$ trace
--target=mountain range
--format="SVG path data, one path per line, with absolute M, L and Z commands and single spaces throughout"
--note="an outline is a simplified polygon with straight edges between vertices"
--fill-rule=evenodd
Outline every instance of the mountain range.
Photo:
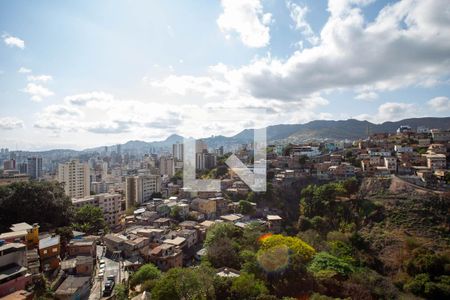
M 376 124 L 366 121 L 361 121 L 353 119 L 336 121 L 328 120 L 319 120 L 313 121 L 303 124 L 284 124 L 267 126 L 267 137 L 268 143 L 275 143 L 298 142 L 314 140 L 353 140 L 362 138 L 366 138 L 368 134 L 385 132 L 389 133 L 393 133 L 402 125 L 408 125 L 415 129 L 420 126 L 429 128 L 450 129 L 450 117 L 437 118 L 433 117 L 426 117 L 422 118 L 414 118 L 393 122 L 385 122 L 380 124 Z M 121 145 L 122 151 L 147 152 L 151 149 L 165 149 L 169 150 L 173 144 L 183 141 L 183 137 L 177 134 L 173 134 L 163 141 L 146 142 L 137 140 L 133 141 L 129 141 Z M 222 146 L 227 147 L 252 142 L 254 129 L 246 129 L 235 135 L 228 137 L 220 135 L 202 139 L 212 148 Z M 99 147 L 82 150 L 85 152 L 103 151 L 104 147 Z

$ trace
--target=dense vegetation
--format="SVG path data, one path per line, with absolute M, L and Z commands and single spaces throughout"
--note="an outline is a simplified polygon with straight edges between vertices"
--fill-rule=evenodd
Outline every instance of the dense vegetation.
M 11 185 L 0 186 L 0 232 L 6 232 L 13 223 L 25 222 L 31 224 L 38 223 L 42 231 L 55 231 L 61 235 L 63 243 L 68 241 L 71 237 L 71 233 L 72 229 L 80 230 L 89 234 L 97 234 L 99 230 L 103 230 L 107 229 L 102 210 L 96 207 L 90 206 L 85 206 L 77 210 L 73 206 L 69 197 L 65 195 L 63 187 L 59 183 L 55 182 L 41 181 L 43 182 L 32 181 L 9 184 Z
M 292 228 L 287 218 L 283 234 L 268 234 L 266 228 L 256 222 L 243 229 L 228 223 L 217 223 L 209 229 L 205 240 L 206 256 L 199 266 L 191 268 L 176 268 L 140 283 L 145 290 L 151 292 L 153 299 L 289 299 L 295 298 L 326 299 L 416 299 L 416 297 L 430 299 L 450 299 L 449 217 L 450 197 L 446 195 L 426 195 L 413 192 L 395 193 L 389 191 L 389 182 L 362 183 L 354 178 L 347 181 L 308 185 L 302 188 L 298 202 L 298 222 Z M 246 199 L 239 202 L 241 212 L 254 213 L 250 202 L 271 202 L 284 201 L 279 192 L 271 188 L 268 194 L 262 195 L 251 193 Z M 220 277 L 215 275 L 217 269 L 223 267 L 240 270 L 240 277 Z
M 15 183 L 8 185 L 0 186 L 0 232 L 8 231 L 11 224 L 21 222 L 26 222 L 30 224 L 39 223 L 41 229 L 45 230 L 70 225 L 72 213 L 72 204 L 69 198 L 64 194 L 64 190 L 61 185 L 55 182 L 32 182 L 25 182 Z

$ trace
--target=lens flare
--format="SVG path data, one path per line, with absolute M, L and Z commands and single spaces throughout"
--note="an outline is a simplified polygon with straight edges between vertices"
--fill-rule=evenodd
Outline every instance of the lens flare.
M 268 233 L 261 235 L 258 239 L 259 242 L 264 242 L 265 240 L 273 235 L 272 233 Z
M 289 248 L 285 245 L 281 245 L 279 246 L 275 246 L 263 251 L 259 252 L 258 257 L 257 255 L 257 260 L 260 266 L 267 272 L 278 272 L 284 270 L 289 264 Z

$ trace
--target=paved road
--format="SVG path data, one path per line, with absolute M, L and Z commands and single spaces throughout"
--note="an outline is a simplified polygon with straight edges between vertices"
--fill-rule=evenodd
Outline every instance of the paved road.
M 99 278 L 97 274 L 98 274 L 98 266 L 94 282 L 89 299 L 90 300 L 98 300 L 102 298 L 100 295 L 103 293 L 104 286 L 107 280 L 108 276 L 114 275 L 115 277 L 116 284 L 123 280 L 123 279 L 127 279 L 127 273 L 120 269 L 120 264 L 117 257 L 113 257 L 109 258 L 103 256 L 106 250 L 101 246 L 97 246 L 97 252 L 98 260 L 102 259 L 105 263 L 105 270 L 103 278 Z

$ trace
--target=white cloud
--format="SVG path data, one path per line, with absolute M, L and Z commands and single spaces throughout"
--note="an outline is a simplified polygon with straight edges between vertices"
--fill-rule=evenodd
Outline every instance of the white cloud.
M 233 0 L 220 0 L 224 11 L 217 20 L 217 23 L 222 32 L 224 32 L 228 37 L 230 32 L 235 32 L 239 34 L 241 40 L 246 46 L 256 48 L 264 47 L 268 45 L 270 41 L 270 32 L 269 25 L 272 19 L 271 13 L 264 13 L 261 2 L 260 0 L 241 0 L 237 1 Z
M 440 97 L 436 97 L 432 99 L 431 99 L 427 102 L 430 108 L 438 112 L 443 112 L 450 111 L 450 100 L 448 97 L 442 96 Z
M 76 105 L 83 106 L 89 103 L 100 103 L 109 102 L 113 100 L 113 95 L 106 93 L 102 91 L 94 91 L 94 92 L 78 94 L 65 97 L 64 100 L 66 103 Z
M 41 101 L 45 98 L 54 95 L 52 91 L 41 85 L 33 83 L 28 83 L 24 91 L 25 92 L 31 95 L 31 100 L 36 102 L 40 102 Z
M 419 110 L 417 106 L 413 104 L 407 103 L 392 102 L 388 102 L 379 106 L 377 113 L 375 115 L 371 114 L 363 114 L 356 117 L 356 119 L 362 120 L 366 120 L 371 121 L 376 123 L 380 123 L 388 121 L 396 121 L 407 118 L 416 117 L 420 116 Z
M 370 101 L 374 100 L 378 98 L 378 94 L 372 91 L 364 91 L 366 92 L 362 92 L 355 96 L 355 99 L 359 100 Z
M 0 129 L 3 130 L 10 130 L 24 127 L 24 122 L 21 120 L 17 118 L 13 117 L 0 117 Z
M 3 34 L 2 36 L 4 43 L 10 47 L 17 47 L 21 49 L 24 49 L 25 47 L 25 42 L 21 39 L 17 37 L 12 36 L 8 34 Z
M 38 82 L 36 81 L 44 82 L 51 81 L 53 79 L 52 76 L 48 75 L 31 75 L 27 76 L 27 78 L 28 81 L 33 81 Z
M 23 67 L 21 67 L 18 71 L 18 73 L 21 73 L 25 74 L 33 72 L 31 71 L 33 70 Z
M 315 94 L 339 90 L 348 89 L 361 93 L 357 97 L 361 99 L 375 98 L 379 91 L 388 91 L 415 85 L 425 85 L 445 78 L 450 75 L 450 16 L 445 1 L 425 0 L 421 1 L 405 0 L 384 7 L 373 22 L 366 21 L 360 7 L 373 2 L 366 0 L 340 0 L 328 2 L 331 15 L 321 31 L 319 45 L 294 52 L 288 59 L 273 58 L 269 56 L 256 59 L 249 64 L 236 68 L 221 65 L 219 69 L 209 74 L 197 77 L 184 75 L 180 76 L 172 75 L 168 81 L 159 79 L 160 86 L 168 87 L 179 94 L 190 88 L 177 88 L 174 84 L 160 84 L 169 81 L 173 83 L 180 81 L 196 84 L 210 82 L 210 86 L 229 87 L 228 94 L 243 97 L 250 96 L 261 99 L 275 99 L 289 101 L 298 101 Z M 199 92 L 203 91 L 209 95 L 213 94 L 210 89 L 194 88 Z M 234 1 L 232 5 L 240 5 L 241 1 Z
M 159 87 L 164 89 L 172 93 L 184 96 L 188 93 L 191 92 L 199 93 L 203 95 L 207 98 L 220 95 L 225 93 L 230 90 L 230 85 L 224 81 L 220 80 L 210 77 L 206 76 L 202 77 L 188 76 L 182 76 L 170 75 L 162 80 L 156 81 L 150 81 L 150 84 L 155 87 Z
M 291 19 L 295 22 L 295 29 L 301 32 L 302 34 L 310 44 L 315 45 L 319 43 L 319 39 L 314 33 L 310 25 L 305 18 L 309 10 L 306 5 L 301 6 L 301 5 L 288 1 L 286 4 L 289 10 Z M 304 44 L 300 43 L 302 48 Z

